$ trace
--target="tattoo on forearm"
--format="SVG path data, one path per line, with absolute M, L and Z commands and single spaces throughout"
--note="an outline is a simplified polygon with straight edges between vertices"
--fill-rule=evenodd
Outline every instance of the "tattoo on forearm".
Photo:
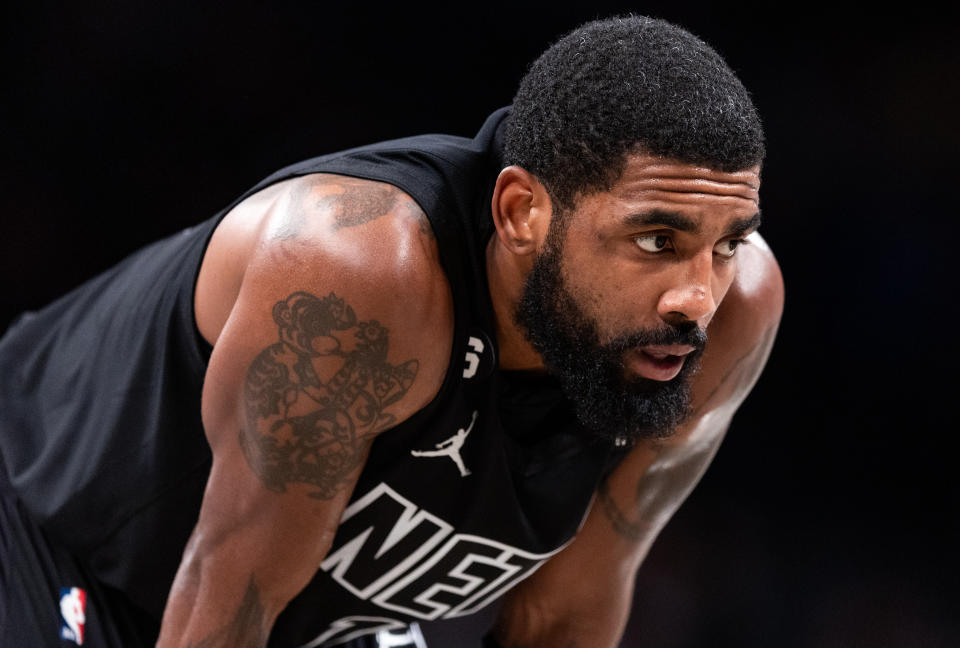
M 267 625 L 265 609 L 260 597 L 259 589 L 252 575 L 239 607 L 232 621 L 197 643 L 191 643 L 189 648 L 263 648 L 267 642 L 270 629 Z
M 649 530 L 647 526 L 639 522 L 629 520 L 612 498 L 607 480 L 603 480 L 598 487 L 598 497 L 604 513 L 617 533 L 628 540 L 636 542 L 642 539 Z
M 396 419 L 387 409 L 406 394 L 416 377 L 419 361 L 412 359 L 395 366 L 386 361 L 389 344 L 388 330 L 375 320 L 359 321 L 351 307 L 333 293 L 321 298 L 299 291 L 274 305 L 273 318 L 279 328 L 279 341 L 263 350 L 254 360 L 247 373 L 244 390 L 247 419 L 240 433 L 240 444 L 251 467 L 269 490 L 284 492 L 288 484 L 303 483 L 315 488 L 309 495 L 319 499 L 332 499 L 350 473 L 363 462 L 367 448 L 377 433 L 392 426 Z

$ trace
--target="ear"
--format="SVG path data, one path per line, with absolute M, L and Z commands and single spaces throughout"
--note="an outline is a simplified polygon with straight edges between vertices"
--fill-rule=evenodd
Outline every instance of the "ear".
M 501 171 L 497 180 L 492 200 L 492 214 L 498 237 L 503 246 L 516 255 L 528 255 L 534 253 L 540 246 L 546 236 L 552 212 L 552 205 L 546 190 L 535 176 L 519 166 L 508 166 Z

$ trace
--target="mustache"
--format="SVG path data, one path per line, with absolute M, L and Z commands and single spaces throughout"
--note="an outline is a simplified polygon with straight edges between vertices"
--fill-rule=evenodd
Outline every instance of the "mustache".
M 603 345 L 606 349 L 619 352 L 646 345 L 688 345 L 697 350 L 693 353 L 701 353 L 706 345 L 708 337 L 706 331 L 698 327 L 694 321 L 679 325 L 669 325 L 663 328 L 655 329 L 643 329 L 620 335 L 607 344 Z

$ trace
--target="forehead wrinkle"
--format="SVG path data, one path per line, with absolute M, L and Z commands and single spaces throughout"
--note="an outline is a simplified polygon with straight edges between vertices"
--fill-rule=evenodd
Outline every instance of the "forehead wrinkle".
M 675 168 L 671 174 L 661 168 L 646 166 L 637 168 L 629 169 L 622 175 L 619 184 L 621 190 L 625 196 L 647 193 L 686 194 L 721 197 L 737 197 L 759 203 L 759 177 L 748 172 L 742 174 L 704 173 L 705 169 Z
M 669 182 L 674 181 L 705 182 L 720 185 L 743 185 L 753 190 L 758 190 L 760 186 L 760 166 L 729 172 L 694 164 L 690 164 L 677 160 L 663 160 L 648 156 L 638 156 L 628 161 L 628 167 L 632 166 L 629 162 L 633 162 L 637 173 L 649 179 L 658 179 Z
M 718 177 L 706 177 L 689 174 L 673 174 L 651 173 L 646 169 L 640 182 L 655 184 L 667 184 L 680 185 L 687 184 L 714 187 L 719 191 L 737 190 L 744 187 L 750 191 L 759 191 L 759 181 L 756 177 L 750 178 L 736 178 L 728 176 Z
M 723 198 L 734 198 L 758 202 L 759 191 L 749 188 L 742 190 L 738 187 L 746 187 L 746 185 L 723 185 L 700 183 L 688 183 L 683 186 L 657 182 L 645 183 L 652 186 L 641 186 L 636 193 L 642 194 L 657 193 L 687 195 L 694 197 Z
M 755 193 L 750 196 L 730 194 L 701 193 L 686 191 L 672 191 L 659 187 L 642 189 L 628 194 L 624 194 L 621 200 L 627 208 L 631 207 L 638 212 L 661 210 L 672 213 L 679 213 L 688 209 L 693 209 L 699 212 L 714 207 L 737 210 L 741 213 L 751 213 L 759 208 L 759 195 Z
M 685 181 L 671 181 L 660 179 L 649 179 L 633 182 L 625 187 L 621 195 L 626 198 L 635 200 L 656 199 L 657 195 L 669 200 L 678 200 L 686 202 L 704 200 L 727 202 L 747 201 L 759 205 L 759 191 L 743 184 L 722 184 L 707 182 Z

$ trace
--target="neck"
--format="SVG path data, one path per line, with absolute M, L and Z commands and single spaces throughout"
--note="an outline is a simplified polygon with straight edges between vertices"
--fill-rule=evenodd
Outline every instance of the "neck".
M 518 258 L 500 246 L 498 237 L 495 233 L 489 241 L 486 251 L 486 265 L 489 289 L 495 317 L 496 335 L 499 354 L 498 367 L 503 370 L 544 371 L 543 360 L 526 339 L 523 331 L 515 321 L 514 312 L 521 295 L 524 281 L 530 268 L 518 262 Z

